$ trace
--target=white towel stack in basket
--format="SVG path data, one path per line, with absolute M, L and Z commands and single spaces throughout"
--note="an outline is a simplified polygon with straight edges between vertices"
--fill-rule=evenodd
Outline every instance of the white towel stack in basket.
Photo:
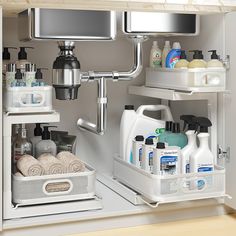
M 85 171 L 85 166 L 83 162 L 77 157 L 73 154 L 69 152 L 65 151 L 58 153 L 56 157 L 52 155 L 47 153 L 43 154 L 37 159 L 36 159 L 32 156 L 28 155 L 24 155 L 18 160 L 17 165 L 17 169 L 20 171 L 14 174 L 20 176 L 31 176 L 52 175 L 57 174 L 72 173 L 76 173 Z

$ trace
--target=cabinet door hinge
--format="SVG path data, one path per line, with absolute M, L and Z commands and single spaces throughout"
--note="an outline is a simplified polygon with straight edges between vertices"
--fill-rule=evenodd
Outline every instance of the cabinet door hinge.
M 219 147 L 218 147 L 218 158 L 221 159 L 225 159 L 228 163 L 230 160 L 230 147 L 227 147 L 225 151 L 223 148 Z

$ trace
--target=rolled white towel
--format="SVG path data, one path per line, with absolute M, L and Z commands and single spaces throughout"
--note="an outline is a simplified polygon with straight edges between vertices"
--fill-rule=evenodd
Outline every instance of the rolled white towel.
M 67 151 L 63 151 L 59 153 L 58 153 L 56 157 L 57 157 L 58 161 L 59 160 L 63 163 L 67 170 L 67 173 L 75 173 L 83 171 L 85 171 L 85 166 L 83 162 L 77 157 L 73 154 Z
M 39 176 L 44 174 L 44 169 L 37 159 L 30 155 L 23 155 L 17 162 L 17 167 L 20 172 L 25 176 Z
M 65 173 L 65 168 L 62 162 L 52 155 L 47 153 L 40 155 L 38 158 L 39 163 L 43 166 L 46 175 L 57 174 L 61 174 Z

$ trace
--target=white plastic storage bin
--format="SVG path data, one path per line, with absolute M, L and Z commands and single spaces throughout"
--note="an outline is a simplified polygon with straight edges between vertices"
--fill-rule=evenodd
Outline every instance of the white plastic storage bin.
M 13 203 L 17 204 L 26 205 L 32 205 L 45 203 L 56 202 L 60 202 L 78 200 L 90 199 L 95 197 L 95 183 L 96 177 L 95 170 L 90 167 L 86 164 L 86 171 L 77 173 L 71 173 L 54 175 L 36 176 L 28 177 L 24 177 L 12 175 L 12 197 Z
M 205 68 L 183 69 L 177 69 L 159 68 L 161 69 L 146 68 L 146 81 L 145 85 L 148 87 L 154 87 L 171 89 L 187 91 L 206 92 L 219 92 L 225 90 L 226 82 L 226 68 Z
M 31 112 L 44 112 L 51 111 L 52 109 L 52 86 L 39 86 L 37 87 L 15 87 L 5 88 L 4 93 L 4 107 L 7 112 L 14 112 L 18 113 Z
M 166 203 L 210 198 L 221 197 L 225 196 L 225 171 L 223 168 L 216 166 L 215 171 L 206 173 L 192 173 L 179 175 L 161 176 L 147 173 L 143 170 L 138 168 L 133 165 L 126 162 L 119 158 L 115 158 L 114 163 L 114 176 L 117 180 L 139 193 L 146 198 L 153 202 Z

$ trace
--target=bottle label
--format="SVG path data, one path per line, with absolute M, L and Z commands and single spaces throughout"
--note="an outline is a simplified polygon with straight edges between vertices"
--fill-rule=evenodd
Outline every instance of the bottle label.
M 157 52 L 154 52 L 152 55 L 152 66 L 155 67 L 161 67 L 162 57 L 161 53 Z
M 166 174 L 170 175 L 177 174 L 177 168 L 178 156 L 178 152 L 174 151 L 163 151 L 163 152 L 160 158 L 160 171 L 161 175 L 166 175 Z
M 188 164 L 190 163 L 186 164 L 185 173 L 190 173 L 190 164 Z
M 149 151 L 148 158 L 150 171 L 152 174 L 153 170 L 153 151 L 151 151 L 150 153 Z
M 213 168 L 209 166 L 207 166 L 203 167 L 205 166 L 198 168 L 198 172 L 206 172 L 213 171 Z
M 142 147 L 140 147 L 139 150 L 139 160 L 141 163 L 142 159 Z

